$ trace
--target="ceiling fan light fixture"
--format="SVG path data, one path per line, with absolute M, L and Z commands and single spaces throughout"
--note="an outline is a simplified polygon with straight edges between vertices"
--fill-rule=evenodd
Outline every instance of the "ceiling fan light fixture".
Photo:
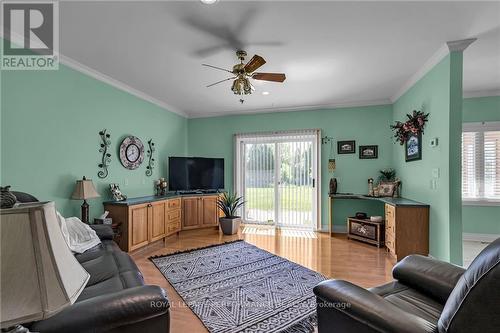
M 254 89 L 250 82 L 248 78 L 245 78 L 243 81 L 243 89 L 245 94 L 251 94 Z
M 231 89 L 232 90 L 234 94 L 238 95 L 242 95 L 243 93 L 243 84 L 241 79 L 239 78 L 238 77 L 235 81 L 234 79 Z
M 204 4 L 209 4 L 207 5 L 214 4 L 219 0 L 199 0 Z

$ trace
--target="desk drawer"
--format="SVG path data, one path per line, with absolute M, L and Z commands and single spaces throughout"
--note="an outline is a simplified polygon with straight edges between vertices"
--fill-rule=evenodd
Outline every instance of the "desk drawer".
M 397 253 L 395 251 L 396 246 L 395 245 L 395 239 L 390 235 L 386 233 L 385 244 L 385 245 L 389 251 L 390 252 L 393 254 Z
M 386 217 L 390 217 L 394 218 L 395 216 L 395 207 L 391 205 L 387 204 L 385 204 L 385 213 Z
M 395 224 L 393 220 L 386 220 L 385 230 L 386 236 L 387 234 L 395 238 L 396 232 Z

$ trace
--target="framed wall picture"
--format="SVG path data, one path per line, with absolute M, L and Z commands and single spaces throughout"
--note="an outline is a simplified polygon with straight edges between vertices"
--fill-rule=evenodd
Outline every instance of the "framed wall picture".
M 355 142 L 354 140 L 350 140 L 348 141 L 338 141 L 337 144 L 337 153 L 340 154 L 354 154 L 355 152 Z
M 362 159 L 377 159 L 378 157 L 378 146 L 376 145 L 368 145 L 364 146 L 359 146 L 359 158 Z
M 411 134 L 407 140 L 405 144 L 405 162 L 420 160 L 422 159 L 422 137 L 421 133 L 417 134 Z

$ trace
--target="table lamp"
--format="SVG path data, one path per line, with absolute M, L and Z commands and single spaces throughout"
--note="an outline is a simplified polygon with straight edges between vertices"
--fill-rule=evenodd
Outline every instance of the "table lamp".
M 91 179 L 88 179 L 84 176 L 82 180 L 77 180 L 76 183 L 75 189 L 73 193 L 71 198 L 75 200 L 84 200 L 81 206 L 81 220 L 86 223 L 90 222 L 89 221 L 89 206 L 86 199 L 95 198 L 100 196 L 97 192 L 93 184 Z
M 0 210 L 1 243 L 0 260 L 1 265 L 0 276 L 1 286 L 0 326 L 3 332 L 28 332 L 21 324 L 45 319 L 54 315 L 75 302 L 89 280 L 90 276 L 74 257 L 64 239 L 59 226 L 54 202 L 22 204 L 18 207 Z

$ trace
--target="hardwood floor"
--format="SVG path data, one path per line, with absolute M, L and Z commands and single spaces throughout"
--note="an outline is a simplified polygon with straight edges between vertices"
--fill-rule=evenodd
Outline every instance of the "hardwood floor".
M 152 255 L 166 254 L 181 250 L 191 249 L 238 239 L 243 239 L 249 243 L 321 273 L 330 278 L 343 279 L 365 287 L 370 287 L 385 283 L 392 279 L 391 271 L 395 261 L 382 249 L 356 241 L 349 241 L 343 234 L 330 238 L 328 234 L 287 230 L 281 230 L 268 227 L 250 227 L 246 226 L 235 236 L 225 236 L 217 230 L 213 229 L 186 231 L 181 232 L 179 236 L 172 236 L 167 239 L 165 244 L 160 242 L 131 255 L 144 275 L 147 284 L 161 285 L 167 292 L 171 305 L 171 332 L 185 332 L 194 333 L 207 331 L 201 322 L 184 303 L 162 274 L 147 258 Z

